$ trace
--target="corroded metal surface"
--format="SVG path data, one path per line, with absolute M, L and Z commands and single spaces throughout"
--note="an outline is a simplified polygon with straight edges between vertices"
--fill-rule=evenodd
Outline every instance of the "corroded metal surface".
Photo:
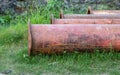
M 97 49 L 108 51 L 112 48 L 116 51 L 120 51 L 120 24 L 107 24 L 109 25 L 99 24 L 94 25 L 92 24 L 71 24 L 67 25 L 61 24 L 57 25 L 55 24 L 51 25 L 45 24 L 40 25 L 34 24 L 29 26 L 29 35 L 28 37 L 32 39 L 29 39 L 29 48 L 30 54 L 39 53 L 44 53 L 48 54 L 55 53 L 61 53 L 65 51 L 69 52 L 76 51 L 93 51 Z
M 54 19 L 52 18 L 51 24 L 120 24 L 120 19 Z
M 92 10 L 91 7 L 88 7 L 87 14 L 119 14 L 120 16 L 120 10 Z
M 120 19 L 120 15 L 118 14 L 64 14 L 60 17 L 62 18 L 67 19 Z
M 120 10 L 96 10 L 92 11 L 92 14 L 119 14 L 120 16 Z

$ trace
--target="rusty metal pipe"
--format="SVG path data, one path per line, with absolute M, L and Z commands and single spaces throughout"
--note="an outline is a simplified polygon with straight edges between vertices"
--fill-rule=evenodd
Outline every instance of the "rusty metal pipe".
M 92 10 L 91 7 L 88 7 L 87 14 L 119 14 L 120 16 L 120 10 Z
M 118 14 L 64 14 L 62 10 L 60 12 L 60 18 L 63 19 L 120 19 L 120 15 Z M 90 13 L 91 13 L 89 10 L 87 11 Z M 89 7 L 89 9 L 90 9 L 90 8 Z
M 114 14 L 108 15 L 110 14 L 64 14 L 66 15 L 62 15 L 62 19 L 120 19 L 120 15 Z
M 51 23 L 52 24 L 120 24 L 120 19 L 56 19 L 52 18 Z
M 96 10 L 92 11 L 92 14 L 119 14 L 120 16 L 120 10 Z
M 120 19 L 103 19 L 105 18 L 101 19 L 55 19 L 53 14 L 52 16 L 51 14 L 51 24 L 120 24 Z
M 95 24 L 97 25 L 91 24 L 70 24 L 66 25 L 62 24 L 56 25 L 57 24 L 50 25 L 52 24 L 32 24 L 32 26 L 29 22 L 28 37 L 28 45 L 29 51 L 28 49 L 29 55 L 39 53 L 44 53 L 48 54 L 57 53 L 61 53 L 65 51 L 69 52 L 78 51 L 95 51 L 93 50 L 98 49 L 108 51 L 112 48 L 116 51 L 120 51 L 120 24 Z

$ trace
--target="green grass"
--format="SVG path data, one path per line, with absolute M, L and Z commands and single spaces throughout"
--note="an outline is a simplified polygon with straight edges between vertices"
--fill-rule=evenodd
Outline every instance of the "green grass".
M 97 52 L 93 53 L 66 53 L 59 55 L 47 55 L 41 54 L 31 57 L 29 57 L 27 53 L 28 49 L 27 37 L 28 35 L 28 29 L 27 22 L 29 18 L 31 21 L 31 23 L 40 23 L 44 24 L 46 23 L 50 23 L 50 14 L 56 14 L 55 17 L 59 17 L 59 11 L 61 8 L 62 3 L 61 5 L 59 2 L 57 3 L 53 0 L 51 0 L 49 4 L 45 7 L 43 7 L 33 10 L 35 11 L 31 10 L 30 9 L 29 14 L 25 14 L 20 16 L 18 16 L 14 19 L 10 20 L 10 22 L 8 17 L 6 21 L 4 18 L 1 18 L 0 21 L 2 22 L 2 26 L 0 26 L 0 73 L 5 72 L 9 70 L 13 71 L 7 75 L 23 75 L 21 74 L 28 75 L 120 75 L 120 54 L 118 53 L 113 52 L 107 53 L 101 53 Z M 65 11 L 70 13 L 73 11 L 67 11 L 67 10 Z M 3 23 L 5 22 L 9 22 L 10 23 Z M 8 24 L 10 25 L 5 25 Z
M 59 55 L 47 55 L 41 54 L 31 57 L 30 58 L 27 54 L 27 42 L 21 42 L 18 44 L 12 44 L 0 46 L 0 72 L 4 72 L 6 70 L 11 70 L 13 71 L 9 74 L 7 75 L 17 75 L 21 74 L 30 75 L 63 75 L 63 74 L 67 75 L 71 74 L 72 75 L 119 75 L 120 73 L 120 54 L 118 53 L 111 52 L 109 53 L 97 53 L 99 52 L 93 53 L 67 53 Z

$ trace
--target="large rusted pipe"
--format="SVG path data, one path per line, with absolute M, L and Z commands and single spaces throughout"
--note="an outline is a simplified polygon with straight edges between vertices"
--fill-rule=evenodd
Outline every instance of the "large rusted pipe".
M 120 15 L 114 14 L 108 15 L 110 14 L 66 14 L 62 16 L 62 18 L 67 19 L 120 19 Z
M 76 51 L 95 51 L 93 50 L 98 49 L 108 51 L 112 48 L 116 51 L 120 51 L 120 24 L 111 24 L 106 25 L 102 24 L 95 24 L 97 25 L 91 24 L 71 24 L 67 25 L 61 24 L 58 25 L 54 24 L 53 25 L 49 24 L 29 24 L 28 35 L 29 33 L 28 38 L 29 39 L 28 41 L 29 51 L 28 49 L 29 55 L 39 53 L 44 53 L 48 54 L 55 53 L 61 53 L 65 51 L 69 52 Z
M 120 19 L 120 15 L 118 14 L 63 14 L 63 11 L 60 11 L 60 18 L 63 19 Z
M 93 14 L 119 14 L 120 16 L 120 10 L 95 10 L 94 9 Z
M 65 18 L 61 19 L 55 19 L 53 15 L 51 17 L 51 24 L 120 24 L 120 19 L 103 19 L 105 18 L 101 19 L 86 19 L 88 18 L 82 19 L 63 19 Z M 62 11 L 61 14 L 62 16 Z M 61 18 L 62 18 L 62 17 L 61 16 Z
M 52 18 L 51 23 L 52 24 L 120 24 L 120 19 L 56 19 Z
M 120 16 L 120 10 L 92 10 L 91 7 L 88 7 L 87 14 L 119 14 Z

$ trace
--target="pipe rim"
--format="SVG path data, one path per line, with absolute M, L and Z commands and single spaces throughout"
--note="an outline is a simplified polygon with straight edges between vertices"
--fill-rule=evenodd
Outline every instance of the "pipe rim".
M 63 10 L 61 8 L 60 13 L 60 19 L 64 18 L 63 17 Z
M 87 10 L 87 14 L 93 14 L 91 7 L 90 5 Z
M 28 55 L 31 56 L 32 52 L 32 39 L 31 32 L 31 28 L 30 19 L 28 22 Z
M 50 22 L 51 20 L 51 22 L 49 23 L 54 24 L 54 16 L 55 15 L 51 14 Z

